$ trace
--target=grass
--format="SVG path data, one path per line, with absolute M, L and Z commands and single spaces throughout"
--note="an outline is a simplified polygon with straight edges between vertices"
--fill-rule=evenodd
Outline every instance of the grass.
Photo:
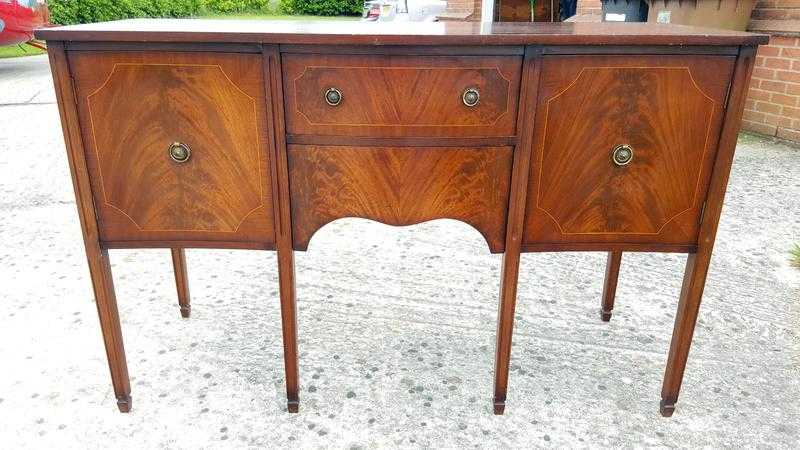
M 28 56 L 37 55 L 45 53 L 45 51 L 27 44 L 20 44 L 22 45 L 0 46 L 0 58 L 10 58 L 24 56 Z
M 791 262 L 794 267 L 800 268 L 800 244 L 795 244 L 793 248 L 790 251 L 792 258 Z

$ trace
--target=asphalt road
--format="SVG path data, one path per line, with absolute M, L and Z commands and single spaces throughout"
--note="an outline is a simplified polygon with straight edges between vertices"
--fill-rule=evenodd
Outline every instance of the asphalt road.
M 112 251 L 112 259 L 133 392 L 133 413 L 124 416 L 116 411 L 92 294 L 46 57 L 0 60 L 0 406 L 0 448 L 46 448 L 389 447 L 647 447 L 652 446 L 774 448 L 796 447 L 800 437 L 800 273 L 789 265 L 788 249 L 800 239 L 800 150 L 748 135 L 740 140 L 703 304 L 677 412 L 670 420 L 658 415 L 659 394 L 685 257 L 667 254 L 624 254 L 616 312 L 609 324 L 599 322 L 598 309 L 606 255 L 596 253 L 538 254 L 523 257 L 508 405 L 504 417 L 491 415 L 492 371 L 500 257 L 490 254 L 479 233 L 465 224 L 443 220 L 400 229 L 358 219 L 341 220 L 323 228 L 297 258 L 301 378 L 301 413 L 285 413 L 275 255 L 269 252 L 190 250 L 188 258 L 193 304 L 192 319 L 180 319 L 167 250 Z

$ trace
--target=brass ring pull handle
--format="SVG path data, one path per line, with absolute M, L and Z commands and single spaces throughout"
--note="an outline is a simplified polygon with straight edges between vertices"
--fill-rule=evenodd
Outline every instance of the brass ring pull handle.
M 615 146 L 612 152 L 612 160 L 615 165 L 622 167 L 630 164 L 633 158 L 633 151 L 632 146 L 625 144 Z
M 329 88 L 325 93 L 324 97 L 327 104 L 331 106 L 338 106 L 341 102 L 343 98 L 341 91 L 336 88 Z
M 179 163 L 184 163 L 188 161 L 191 155 L 191 150 L 186 144 L 175 142 L 169 146 L 168 152 L 169 156 L 174 162 Z
M 462 100 L 465 106 L 469 107 L 473 107 L 479 104 L 480 98 L 480 94 L 477 88 L 467 88 L 462 95 Z

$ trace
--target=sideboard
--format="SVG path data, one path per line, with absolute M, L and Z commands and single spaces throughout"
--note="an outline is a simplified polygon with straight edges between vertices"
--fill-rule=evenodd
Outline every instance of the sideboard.
M 171 248 L 181 315 L 191 315 L 184 248 L 255 249 L 277 251 L 288 411 L 299 411 L 299 372 L 293 251 L 305 251 L 315 232 L 336 218 L 361 217 L 392 225 L 409 225 L 440 218 L 458 219 L 476 228 L 492 253 L 502 253 L 494 390 L 494 412 L 501 415 L 505 409 L 520 256 L 521 252 L 600 251 L 609 253 L 600 319 L 610 320 L 623 252 L 680 252 L 688 256 L 663 383 L 660 410 L 665 417 L 674 413 L 701 301 L 757 45 L 768 42 L 764 35 L 653 24 L 594 24 L 448 23 L 402 24 L 179 20 L 130 20 L 38 30 L 37 38 L 46 39 L 98 312 L 118 407 L 123 413 L 131 409 L 131 389 L 107 250 L 119 248 Z

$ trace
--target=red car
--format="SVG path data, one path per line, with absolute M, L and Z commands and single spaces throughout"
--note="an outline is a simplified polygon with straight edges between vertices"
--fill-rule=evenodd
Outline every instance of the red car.
M 0 0 L 0 46 L 18 44 L 30 41 L 34 39 L 33 32 L 35 29 L 46 25 L 49 21 L 49 12 L 46 0 Z

